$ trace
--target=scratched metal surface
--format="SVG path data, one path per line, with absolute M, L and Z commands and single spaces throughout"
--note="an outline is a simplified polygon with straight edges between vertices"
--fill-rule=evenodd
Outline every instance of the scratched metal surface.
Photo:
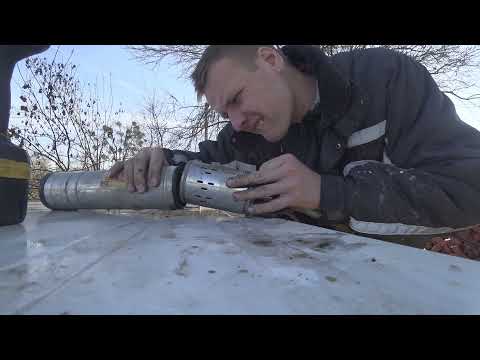
M 480 314 L 480 263 L 286 221 L 261 219 L 185 217 L 150 220 L 141 217 L 104 215 L 92 212 L 55 212 L 31 210 L 22 226 L 0 227 L 0 314 Z

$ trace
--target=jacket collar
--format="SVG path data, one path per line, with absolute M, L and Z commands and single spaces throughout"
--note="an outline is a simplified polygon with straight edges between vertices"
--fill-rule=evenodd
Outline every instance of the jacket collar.
M 289 45 L 282 47 L 282 51 L 292 65 L 302 72 L 315 77 L 318 81 L 320 100 L 317 111 L 321 112 L 324 117 L 336 120 L 344 116 L 349 107 L 350 101 L 350 84 L 337 69 L 330 59 L 320 48 L 309 45 Z

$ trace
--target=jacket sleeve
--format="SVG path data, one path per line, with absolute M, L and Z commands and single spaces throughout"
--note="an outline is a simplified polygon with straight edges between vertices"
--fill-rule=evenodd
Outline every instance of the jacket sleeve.
M 165 155 L 168 163 L 172 165 L 178 165 L 187 161 L 196 159 L 208 163 L 216 162 L 221 163 L 227 163 L 233 161 L 233 150 L 230 139 L 233 131 L 229 123 L 219 133 L 216 141 L 208 140 L 199 143 L 199 151 L 195 152 L 179 150 L 163 149 Z
M 389 233 L 382 224 L 397 224 L 397 233 L 408 233 L 413 227 L 426 229 L 425 233 L 443 232 L 440 229 L 458 229 L 480 223 L 480 132 L 460 120 L 450 99 L 442 92 L 424 67 L 407 56 L 391 52 L 386 54 L 381 61 L 390 61 L 389 72 L 386 76 L 386 96 L 387 112 L 386 117 L 385 152 L 391 163 L 372 161 L 361 161 L 345 168 L 344 177 L 328 175 L 322 177 L 321 206 L 325 213 L 341 213 L 352 221 L 364 224 L 359 228 L 368 233 Z

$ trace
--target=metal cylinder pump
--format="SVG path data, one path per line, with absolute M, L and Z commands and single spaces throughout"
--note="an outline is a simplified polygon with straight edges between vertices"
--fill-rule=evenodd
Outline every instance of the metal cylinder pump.
M 244 189 L 234 189 L 226 187 L 226 182 L 228 178 L 249 173 L 248 168 L 252 169 L 250 165 L 245 164 L 238 162 L 233 162 L 227 165 L 213 164 L 206 164 L 197 160 L 192 160 L 187 163 L 183 172 L 180 184 L 180 197 L 183 202 L 211 208 L 215 208 L 237 213 L 245 213 L 248 205 L 246 201 L 235 201 L 233 197 L 233 193 Z
M 173 166 L 168 166 L 163 169 L 159 186 L 151 189 L 146 193 L 128 193 L 126 183 L 117 181 L 105 181 L 106 171 L 76 172 L 59 172 L 50 174 L 43 178 L 40 185 L 40 199 L 45 206 L 53 210 L 100 209 L 148 209 L 171 210 L 179 209 L 184 207 L 178 196 L 178 181 L 181 175 L 180 168 Z
M 123 182 L 105 179 L 106 171 L 78 172 L 59 172 L 50 174 L 43 178 L 40 185 L 40 199 L 45 206 L 53 210 L 100 209 L 148 209 L 171 210 L 180 209 L 189 204 L 218 209 L 242 214 L 246 213 L 248 203 L 244 201 L 236 201 L 233 197 L 233 192 L 245 189 L 232 189 L 225 186 L 228 178 L 249 173 L 255 170 L 254 166 L 235 161 L 224 165 L 216 164 L 207 164 L 197 160 L 192 160 L 181 166 L 168 166 L 163 168 L 159 187 L 152 187 L 147 193 L 131 193 L 127 191 L 127 185 Z

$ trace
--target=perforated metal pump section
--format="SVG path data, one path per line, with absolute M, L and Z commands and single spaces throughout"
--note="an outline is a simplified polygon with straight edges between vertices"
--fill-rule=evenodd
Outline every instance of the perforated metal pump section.
M 248 206 L 248 202 L 242 201 L 235 201 L 233 197 L 233 192 L 244 190 L 244 188 L 231 189 L 226 186 L 227 179 L 242 174 L 246 174 L 250 171 L 232 168 L 227 166 L 218 164 L 208 164 L 195 160 L 187 163 L 183 172 L 180 185 L 180 197 L 183 202 L 200 206 L 219 209 L 237 213 L 245 213 Z

